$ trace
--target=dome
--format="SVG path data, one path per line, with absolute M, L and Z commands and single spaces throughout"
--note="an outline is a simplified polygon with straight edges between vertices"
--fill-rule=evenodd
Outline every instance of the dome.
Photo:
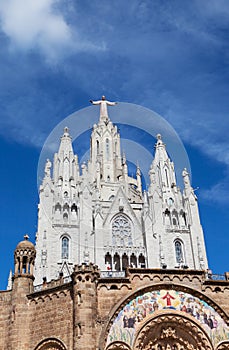
M 27 235 L 25 235 L 24 238 L 24 240 L 18 243 L 17 248 L 16 246 L 16 250 L 27 249 L 34 250 L 35 252 L 35 247 L 33 243 L 28 240 L 29 236 Z

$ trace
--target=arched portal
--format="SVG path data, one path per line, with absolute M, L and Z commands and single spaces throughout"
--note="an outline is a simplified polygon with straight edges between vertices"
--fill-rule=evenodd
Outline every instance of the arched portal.
M 217 346 L 216 350 L 228 350 L 229 348 L 229 341 L 224 341 L 222 342 Z
M 131 349 L 128 345 L 123 342 L 113 342 L 113 344 L 112 342 L 106 350 L 131 350 Z
M 131 349 L 167 350 L 195 350 L 197 345 L 200 340 L 192 340 L 190 337 L 195 330 L 196 334 L 205 334 L 206 339 L 210 339 L 209 348 L 197 348 L 198 350 L 215 349 L 220 341 L 229 341 L 229 328 L 221 316 L 216 309 L 205 301 L 185 291 L 178 289 L 159 289 L 150 289 L 140 292 L 140 291 L 127 301 L 123 303 L 109 327 L 106 339 L 107 348 L 111 343 L 125 340 L 125 342 Z M 167 324 L 167 329 L 171 328 L 176 330 L 176 322 L 180 322 L 181 328 L 185 330 L 182 334 L 176 331 L 177 336 L 184 340 L 179 342 L 169 343 L 165 346 L 162 342 L 157 343 L 152 334 L 159 334 L 163 335 L 162 328 L 155 328 L 150 335 L 149 348 L 145 347 L 140 348 L 140 343 L 136 346 L 136 340 L 139 336 L 139 331 L 148 321 L 160 316 L 172 315 L 174 320 L 177 317 L 175 324 L 171 318 Z M 190 325 L 188 329 L 186 326 L 188 321 Z M 188 340 L 189 348 L 185 345 Z M 152 325 L 147 324 L 152 330 Z
M 39 343 L 35 348 L 35 350 L 67 350 L 63 343 L 59 340 L 55 338 L 48 338 L 50 339 L 46 339 Z
M 201 329 L 197 323 L 184 315 L 180 315 L 173 311 L 173 312 L 161 314 L 154 317 L 149 320 L 147 320 L 139 330 L 137 334 L 133 348 L 135 350 L 207 350 L 213 350 L 213 347 L 209 338 L 205 332 Z

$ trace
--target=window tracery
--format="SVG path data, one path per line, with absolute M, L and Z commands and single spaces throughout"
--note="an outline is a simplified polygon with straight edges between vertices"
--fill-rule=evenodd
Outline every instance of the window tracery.
M 181 242 L 178 240 L 176 240 L 175 243 L 175 248 L 176 262 L 180 264 L 180 263 L 184 262 L 183 251 Z
M 112 224 L 112 241 L 113 245 L 118 246 L 131 246 L 132 244 L 131 224 L 129 219 L 126 216 L 122 215 L 118 215 L 114 220 Z
M 62 255 L 62 259 L 68 259 L 69 257 L 69 238 L 67 237 L 63 237 L 62 240 L 62 252 L 61 250 Z

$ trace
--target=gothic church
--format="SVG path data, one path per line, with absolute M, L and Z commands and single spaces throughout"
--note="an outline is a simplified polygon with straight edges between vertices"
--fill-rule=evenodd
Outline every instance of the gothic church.
M 15 271 L 7 291 L 0 291 L 0 349 L 7 350 L 183 350 L 218 350 L 229 349 L 229 273 L 219 277 L 212 274 L 208 267 L 203 231 L 200 221 L 197 201 L 187 170 L 183 170 L 184 191 L 177 186 L 174 165 L 169 157 L 161 135 L 157 135 L 154 160 L 149 166 L 150 183 L 146 191 L 142 190 L 141 170 L 137 166 L 135 178 L 129 176 L 127 161 L 121 152 L 119 131 L 109 118 L 108 107 L 116 104 L 103 98 L 90 103 L 101 106 L 97 124 L 92 127 L 89 162 L 80 165 L 73 149 L 69 130 L 65 127 L 58 150 L 52 162 L 47 160 L 39 195 L 38 229 L 35 246 L 26 238 L 17 245 L 14 253 Z

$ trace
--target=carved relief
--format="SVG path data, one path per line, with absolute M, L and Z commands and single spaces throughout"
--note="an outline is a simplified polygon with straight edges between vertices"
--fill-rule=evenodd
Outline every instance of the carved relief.
M 229 341 L 225 342 L 223 342 L 218 345 L 216 349 L 219 350 L 228 350 L 229 348 Z
M 48 339 L 41 342 L 35 349 L 36 350 L 66 350 L 66 348 L 60 340 L 52 338 L 53 339 Z
M 115 342 L 111 344 L 110 344 L 108 348 L 105 350 L 131 350 L 131 348 L 126 344 L 122 342 Z
M 203 350 L 213 350 L 212 345 L 208 337 L 197 325 L 193 323 L 188 319 L 181 316 L 177 316 L 175 313 L 170 315 L 158 316 L 146 323 L 143 327 L 139 332 L 135 341 L 134 350 Z

